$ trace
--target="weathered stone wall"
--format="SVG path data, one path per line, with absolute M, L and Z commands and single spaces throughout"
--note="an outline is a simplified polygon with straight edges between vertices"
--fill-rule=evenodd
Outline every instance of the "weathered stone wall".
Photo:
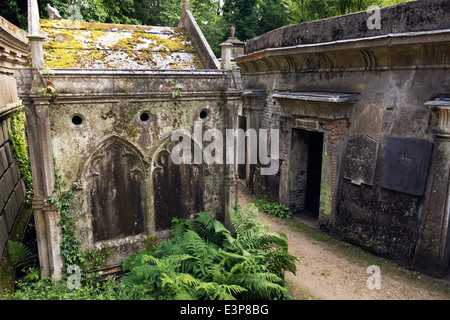
M 25 34 L 22 30 L 13 25 L 0 16 L 0 261 L 12 229 L 25 198 L 25 187 L 23 182 L 12 146 L 10 135 L 11 126 L 10 119 L 11 113 L 22 107 L 17 91 L 17 86 L 15 74 L 15 70 L 26 65 L 27 46 Z
M 183 6 L 183 10 L 181 18 L 178 27 L 185 29 L 187 33 L 191 38 L 197 50 L 199 55 L 204 63 L 207 69 L 220 69 L 220 65 L 211 48 L 198 25 L 190 10 L 189 4 L 185 3 Z
M 297 200 L 290 197 L 290 178 L 300 169 L 291 166 L 292 154 L 295 149 L 292 143 L 292 129 L 324 133 L 319 222 L 322 228 L 345 240 L 382 255 L 393 258 L 407 266 L 412 266 L 425 224 L 427 191 L 419 195 L 406 191 L 396 191 L 382 183 L 383 175 L 399 174 L 394 180 L 401 184 L 404 179 L 423 172 L 429 180 L 433 175 L 428 166 L 400 174 L 402 164 L 398 164 L 398 172 L 384 170 L 390 138 L 404 139 L 404 144 L 413 142 L 435 144 L 436 135 L 432 133 L 436 119 L 426 107 L 425 103 L 450 94 L 450 84 L 448 74 L 450 37 L 447 29 L 448 1 L 417 1 L 381 10 L 382 30 L 373 31 L 368 29 L 365 23 L 369 15 L 364 12 L 280 29 L 247 42 L 249 54 L 236 60 L 243 70 L 243 85 L 246 91 L 265 91 L 267 98 L 259 104 L 264 108 L 260 127 L 280 127 L 280 171 L 278 201 L 293 206 Z M 345 105 L 338 100 L 348 94 L 355 95 L 356 99 L 349 98 Z M 433 161 L 432 155 L 420 151 L 425 160 Z M 416 161 L 407 156 L 402 158 L 408 165 Z M 419 25 L 412 23 L 413 17 L 422 21 Z M 442 248 L 450 246 L 436 240 Z M 448 265 L 448 256 L 441 263 Z M 418 30 L 418 33 L 400 33 Z M 428 186 L 422 185 L 423 190 L 429 190 Z M 355 23 L 364 27 L 354 28 Z M 442 230 L 435 230 L 439 236 Z
M 24 182 L 20 174 L 18 165 L 12 148 L 12 144 L 9 138 L 10 124 L 10 120 L 7 116 L 6 118 L 0 118 L 0 213 L 0 260 L 17 216 L 22 206 L 26 193 Z
M 118 265 L 130 254 L 142 248 L 144 238 L 156 236 L 162 239 L 167 238 L 172 217 L 187 219 L 197 212 L 205 210 L 223 221 L 224 217 L 224 169 L 222 165 L 173 165 L 170 157 L 172 149 L 178 142 L 171 142 L 171 134 L 178 129 L 184 129 L 193 134 L 195 121 L 202 122 L 203 132 L 211 127 L 225 132 L 226 104 L 223 97 L 227 76 L 223 71 L 118 71 L 54 69 L 49 78 L 57 92 L 49 106 L 51 144 L 56 168 L 69 188 L 74 185 L 76 189 L 71 209 L 76 219 L 76 229 L 84 248 L 108 246 L 113 251 L 105 264 L 110 267 Z M 20 79 L 32 79 L 31 70 L 22 70 Z M 195 138 L 192 142 L 192 147 L 205 147 L 202 141 Z M 23 91 L 29 90 L 29 81 L 24 81 Z

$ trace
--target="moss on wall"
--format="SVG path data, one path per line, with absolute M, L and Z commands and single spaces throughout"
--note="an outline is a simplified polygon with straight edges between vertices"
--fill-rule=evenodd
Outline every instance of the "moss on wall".
M 180 28 L 167 28 L 110 24 L 75 22 L 64 20 L 53 21 L 47 20 L 41 20 L 41 27 L 47 37 L 44 43 L 44 55 L 46 67 L 51 68 L 128 68 L 137 69 L 141 68 L 158 69 L 200 69 L 204 67 L 188 36 Z

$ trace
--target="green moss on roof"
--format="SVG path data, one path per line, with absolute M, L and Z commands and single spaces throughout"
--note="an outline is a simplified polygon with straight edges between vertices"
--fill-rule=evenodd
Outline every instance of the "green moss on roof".
M 199 69 L 204 68 L 198 55 L 189 38 L 182 29 L 178 28 L 140 26 L 82 22 L 77 22 L 65 20 L 41 20 L 41 30 L 48 36 L 44 43 L 44 60 L 47 68 L 107 68 L 130 69 Z

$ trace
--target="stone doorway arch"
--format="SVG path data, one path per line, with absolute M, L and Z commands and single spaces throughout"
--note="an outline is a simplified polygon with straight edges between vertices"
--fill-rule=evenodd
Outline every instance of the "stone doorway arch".
M 348 128 L 348 121 L 351 107 L 360 99 L 360 95 L 351 93 L 309 92 L 281 92 L 272 95 L 281 105 L 280 143 L 282 143 L 280 150 L 284 150 L 284 162 L 281 167 L 280 178 L 280 188 L 279 193 L 281 202 L 288 205 L 290 201 L 289 197 L 290 193 L 289 189 L 292 175 L 291 167 L 292 135 L 293 129 L 299 129 L 309 132 L 323 133 L 322 162 L 320 181 L 320 188 L 318 218 L 318 222 L 321 228 L 330 231 L 334 229 L 339 186 L 340 169 L 343 158 L 344 150 Z

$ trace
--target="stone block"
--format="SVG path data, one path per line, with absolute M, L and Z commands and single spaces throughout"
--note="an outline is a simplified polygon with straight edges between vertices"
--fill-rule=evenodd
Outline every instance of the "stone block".
M 6 154 L 6 153 L 4 145 L 3 147 L 0 147 L 0 160 L 2 163 L 5 171 L 9 166 L 8 160 Z
M 12 164 L 14 162 L 14 158 L 13 153 L 11 149 L 11 147 L 9 143 L 6 143 L 3 148 L 4 148 L 5 154 L 7 160 L 8 166 Z
M 9 119 L 4 119 L 0 124 L 0 130 L 1 130 L 5 141 L 9 140 L 8 123 Z
M 3 250 L 5 249 L 8 238 L 9 237 L 6 225 L 5 216 L 3 211 L 1 214 L 0 212 L 0 258 L 1 258 Z
M 3 133 L 2 126 L 0 123 L 0 146 L 2 146 L 5 142 L 6 140 L 4 135 Z M 0 120 L 2 122 L 5 120 Z
M 419 141 L 408 139 L 388 138 L 387 148 L 380 186 L 384 188 L 419 196 L 424 195 L 433 145 L 434 144 L 426 141 Z
M 19 181 L 20 179 L 20 175 L 18 167 L 16 163 L 14 162 L 13 162 L 10 169 L 11 171 L 12 176 L 14 184 L 15 186 Z
M 6 180 L 4 177 L 0 177 L 0 211 L 3 209 L 8 199 L 9 195 L 7 192 Z
M 21 207 L 24 200 L 24 196 L 22 192 L 22 187 L 21 189 L 20 183 L 18 183 L 15 188 L 13 195 L 15 196 L 16 200 L 17 207 L 17 211 L 16 216 L 20 210 Z
M 12 172 L 9 168 L 5 173 L 3 177 L 4 179 L 5 188 L 4 191 L 8 198 L 12 192 L 14 188 L 14 183 L 13 179 Z
M 377 162 L 379 145 L 377 141 L 366 135 L 359 136 L 355 136 L 350 138 L 347 148 L 347 152 L 343 174 L 344 178 L 351 180 L 352 183 L 359 185 L 364 184 L 372 186 L 374 182 L 376 166 Z
M 0 177 L 3 176 L 4 172 L 6 171 L 7 167 L 4 166 L 1 155 L 0 153 Z
M 5 213 L 5 217 L 6 225 L 8 233 L 10 233 L 14 224 L 15 218 L 14 220 L 13 207 L 13 202 L 15 202 L 15 200 L 13 201 L 12 199 L 14 198 L 10 198 L 6 205 L 4 209 Z

